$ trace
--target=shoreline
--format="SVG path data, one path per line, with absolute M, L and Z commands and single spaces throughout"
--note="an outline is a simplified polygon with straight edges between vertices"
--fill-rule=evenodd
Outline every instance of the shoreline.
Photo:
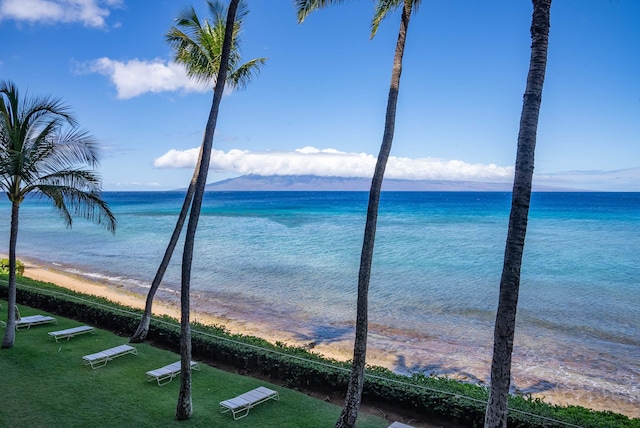
M 339 340 L 332 340 L 317 343 L 305 341 L 300 335 L 276 325 L 270 325 L 257 319 L 247 320 L 246 316 L 241 318 L 231 311 L 226 311 L 222 303 L 220 313 L 214 313 L 192 293 L 191 304 L 191 321 L 207 325 L 220 325 L 231 333 L 259 337 L 272 343 L 281 342 L 291 346 L 304 347 L 327 358 L 343 361 L 352 359 L 353 335 L 347 335 Z M 53 266 L 45 266 L 40 262 L 21 258 L 25 266 L 24 276 L 35 280 L 52 283 L 64 288 L 86 294 L 98 296 L 117 303 L 134 308 L 144 309 L 147 294 L 141 294 L 120 286 L 64 271 Z M 576 405 L 600 411 L 613 411 L 634 418 L 640 417 L 640 412 L 637 403 L 616 400 L 606 394 L 576 394 L 571 390 L 557 389 L 531 393 L 532 397 L 542 399 L 549 404 L 564 405 Z M 385 341 L 388 332 L 378 333 L 376 326 L 371 326 L 368 354 L 368 364 L 393 369 L 398 357 L 398 350 Z M 153 315 L 166 315 L 179 320 L 180 316 L 179 300 L 162 298 L 162 294 L 159 290 L 154 300 Z M 443 352 L 442 343 L 424 343 L 418 341 L 410 346 L 414 352 L 422 352 L 437 356 Z M 477 376 L 466 376 L 465 372 L 449 373 L 447 377 L 464 381 L 477 380 Z M 525 371 L 535 371 L 533 378 L 545 371 L 544 367 L 532 367 Z M 464 350 L 450 348 L 451 352 L 464 352 Z M 514 367 L 518 364 L 514 358 Z M 8 256 L 0 254 L 3 258 Z
M 277 328 L 255 321 L 238 320 L 230 316 L 216 315 L 202 309 L 197 296 L 192 295 L 191 304 L 190 321 L 206 325 L 217 325 L 222 326 L 231 333 L 262 338 L 272 343 L 280 342 L 293 346 L 300 346 L 310 348 L 315 352 L 325 357 L 343 361 L 352 358 L 352 345 L 351 340 L 344 341 L 344 347 L 334 341 L 331 346 L 320 343 L 313 346 L 289 333 Z M 24 276 L 36 280 L 55 284 L 60 287 L 85 294 L 101 297 L 113 302 L 134 308 L 144 310 L 147 295 L 139 293 L 101 281 L 88 278 L 79 274 L 74 274 L 51 267 L 46 267 L 30 259 L 20 258 L 25 265 Z M 174 318 L 179 322 L 181 316 L 179 302 L 166 299 L 162 299 L 162 291 L 158 290 L 153 302 L 152 315 L 159 316 L 165 315 Z M 391 364 L 389 359 L 374 350 L 371 359 L 376 365 Z M 0 253 L 0 259 L 9 257 Z

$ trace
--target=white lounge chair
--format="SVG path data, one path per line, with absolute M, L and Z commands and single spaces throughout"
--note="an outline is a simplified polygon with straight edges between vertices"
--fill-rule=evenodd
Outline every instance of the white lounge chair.
M 32 326 L 45 324 L 49 323 L 53 323 L 57 324 L 57 320 L 54 317 L 41 315 L 34 315 L 30 316 L 22 317 L 18 320 L 16 320 L 16 330 L 28 329 Z
M 181 373 L 181 361 L 175 362 L 160 368 L 146 372 L 148 382 L 150 381 L 156 380 L 159 386 L 171 382 L 172 379 Z M 190 364 L 192 369 L 199 370 L 199 364 L 192 360 Z
M 94 369 L 105 366 L 109 361 L 121 356 L 128 354 L 138 355 L 136 348 L 126 344 L 115 347 L 96 353 L 88 355 L 82 357 L 84 365 L 91 365 L 92 369 Z
M 389 427 L 387 428 L 415 428 L 411 426 L 397 421 L 396 421 L 389 425 Z
M 58 331 L 49 332 L 48 335 L 54 338 L 57 343 L 60 338 L 65 338 L 68 340 L 72 337 L 82 334 L 86 333 L 90 333 L 95 334 L 95 328 L 91 326 L 84 325 L 76 327 Z
M 235 421 L 248 415 L 250 409 L 261 403 L 262 403 L 270 399 L 279 400 L 279 393 L 265 387 L 259 387 L 257 388 L 231 399 L 220 402 L 220 412 L 223 413 L 230 411 L 232 412 Z

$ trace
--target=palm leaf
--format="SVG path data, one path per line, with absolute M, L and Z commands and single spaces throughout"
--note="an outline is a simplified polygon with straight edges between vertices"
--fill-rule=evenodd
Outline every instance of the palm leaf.
M 302 23 L 310 13 L 316 10 L 335 4 L 339 4 L 344 2 L 344 0 L 295 0 L 294 4 L 297 12 L 298 23 Z
M 371 25 L 371 29 L 370 38 L 373 38 L 377 32 L 378 29 L 381 22 L 397 9 L 402 3 L 403 5 L 403 0 L 379 0 L 377 3 Z
M 207 3 L 211 20 L 200 21 L 193 7 L 184 10 L 175 21 L 175 25 L 166 34 L 166 40 L 174 52 L 173 58 L 174 62 L 184 65 L 187 71 L 187 75 L 198 83 L 206 85 L 215 85 L 216 80 L 219 69 L 226 24 L 226 7 L 222 2 L 210 0 Z M 229 79 L 227 83 L 229 87 L 243 89 L 259 71 L 259 67 L 265 64 L 267 58 L 257 58 L 246 63 L 242 63 L 239 47 L 242 23 L 248 12 L 245 2 L 240 2 L 236 21 L 234 23 L 232 45 L 229 61 Z
M 85 168 L 95 168 L 99 162 L 98 142 L 88 133 L 80 129 L 68 106 L 59 99 L 50 97 L 21 98 L 15 85 L 10 82 L 0 82 L 0 188 L 5 191 L 12 202 L 20 204 L 26 195 L 33 192 L 50 199 L 67 224 L 71 226 L 71 213 L 75 212 L 106 226 L 111 232 L 116 228 L 115 218 L 105 202 L 101 201 L 100 182 L 99 175 Z

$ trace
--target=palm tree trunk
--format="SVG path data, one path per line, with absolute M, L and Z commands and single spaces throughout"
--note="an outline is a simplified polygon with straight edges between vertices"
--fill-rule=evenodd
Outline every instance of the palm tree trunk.
M 532 42 L 529 72 L 523 102 L 520 124 L 512 201 L 500 288 L 499 300 L 494 333 L 494 345 L 491 372 L 491 388 L 485 416 L 485 428 L 507 428 L 507 419 L 508 397 L 511 375 L 511 365 L 519 290 L 522 258 L 524 248 L 531 194 L 536 137 L 547 58 L 551 0 L 533 0 L 533 13 L 531 29 Z
M 346 427 L 351 428 L 355 427 L 360 405 L 364 382 L 364 373 L 366 362 L 366 356 L 368 325 L 368 293 L 376 230 L 381 187 L 394 136 L 395 120 L 404 49 L 412 7 L 412 2 L 407 0 L 404 5 L 395 53 L 385 121 L 385 127 L 380 151 L 378 156 L 370 189 L 366 223 L 365 227 L 358 280 L 356 327 L 354 346 L 354 355 L 348 387 L 343 408 L 335 427 L 339 428 Z
M 20 204 L 14 201 L 12 205 L 10 236 L 9 253 L 9 278 L 7 303 L 8 307 L 8 317 L 1 347 L 3 349 L 13 348 L 15 342 L 16 320 L 16 296 L 17 292 L 16 271 L 16 249 L 18 230 L 19 210 Z
M 198 162 L 189 186 L 174 230 L 167 247 L 163 258 L 154 278 L 146 299 L 145 309 L 143 315 L 136 331 L 130 339 L 130 343 L 140 343 L 145 341 L 148 333 L 151 319 L 153 299 L 160 285 L 170 261 L 178 241 L 192 201 L 197 177 L 197 173 L 201 161 L 202 153 L 201 148 Z
M 195 236 L 203 199 L 212 149 L 213 136 L 216 126 L 220 103 L 224 90 L 231 48 L 234 23 L 239 0 L 231 0 L 228 10 L 223 46 L 220 64 L 215 87 L 212 105 L 206 127 L 202 145 L 202 161 L 198 169 L 196 184 L 186 235 L 182 263 L 181 316 L 181 338 L 180 342 L 181 354 L 181 384 L 176 413 L 176 419 L 181 420 L 189 419 L 192 413 L 191 392 L 191 333 L 189 320 L 190 312 L 189 294 L 190 290 L 190 280 Z

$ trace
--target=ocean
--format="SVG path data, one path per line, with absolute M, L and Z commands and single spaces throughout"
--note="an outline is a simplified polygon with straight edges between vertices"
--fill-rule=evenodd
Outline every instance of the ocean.
M 552 398 L 555 402 L 599 405 L 640 417 L 640 193 L 552 193 L 533 193 L 523 262 L 513 367 L 513 391 Z M 481 384 L 488 384 L 494 322 L 510 206 L 510 192 L 382 192 L 370 288 L 370 347 L 385 355 L 391 369 L 398 372 L 444 375 Z M 352 341 L 359 262 L 368 196 L 366 192 L 208 192 L 205 197 L 197 234 L 191 286 L 194 304 L 200 309 L 238 320 L 268 325 L 303 344 L 331 346 Z M 69 230 L 48 203 L 28 199 L 21 207 L 17 257 L 146 294 L 172 232 L 184 197 L 181 192 L 107 192 L 104 196 L 118 219 L 116 235 L 78 218 Z M 164 279 L 160 299 L 179 299 L 181 242 Z M 0 215 L 0 253 L 8 253 L 10 204 L 1 200 Z

